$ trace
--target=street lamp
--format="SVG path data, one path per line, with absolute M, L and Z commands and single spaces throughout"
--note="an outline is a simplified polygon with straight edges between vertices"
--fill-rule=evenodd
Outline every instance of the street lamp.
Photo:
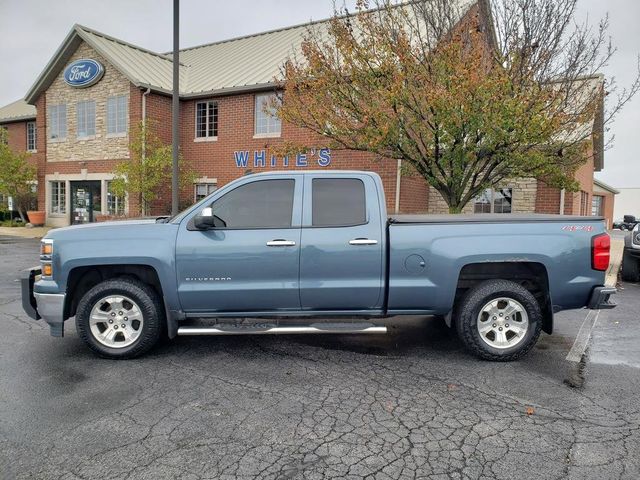
M 178 179 L 179 173 L 178 163 L 179 155 L 179 0 L 173 0 L 173 80 L 172 103 L 172 211 L 172 216 L 177 215 L 179 206 L 179 183 Z

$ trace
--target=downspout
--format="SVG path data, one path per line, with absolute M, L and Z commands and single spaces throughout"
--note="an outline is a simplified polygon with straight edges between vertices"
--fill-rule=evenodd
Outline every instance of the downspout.
M 401 172 L 402 160 L 398 158 L 397 163 L 396 185 L 395 200 L 395 214 L 398 214 L 400 210 L 400 199 L 401 177 Z
M 142 108 L 141 106 L 142 114 L 142 131 L 143 133 L 141 149 L 142 161 L 144 162 L 146 158 L 146 98 L 151 91 L 149 86 L 142 96 Z M 146 215 L 146 207 L 144 204 L 143 195 L 141 191 L 139 201 L 143 216 Z
M 560 192 L 560 204 L 559 213 L 560 215 L 564 215 L 565 205 L 565 190 L 563 187 Z

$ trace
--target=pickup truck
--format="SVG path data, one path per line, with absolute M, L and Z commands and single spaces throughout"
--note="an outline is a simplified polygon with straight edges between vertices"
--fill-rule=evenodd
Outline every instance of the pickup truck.
M 385 333 L 387 326 L 401 315 L 440 315 L 459 335 L 466 348 L 483 359 L 505 361 L 517 359 L 530 350 L 542 331 L 552 334 L 554 313 L 566 309 L 614 307 L 609 298 L 616 290 L 603 284 L 609 261 L 610 240 L 601 217 L 585 217 L 507 214 L 387 216 L 382 181 L 375 173 L 352 171 L 294 171 L 252 174 L 233 181 L 173 218 L 82 225 L 52 230 L 42 240 L 39 267 L 27 271 L 22 280 L 23 307 L 31 318 L 44 318 L 53 336 L 63 336 L 65 320 L 74 317 L 78 334 L 95 353 L 109 358 L 131 358 L 148 351 L 162 336 L 301 333 Z

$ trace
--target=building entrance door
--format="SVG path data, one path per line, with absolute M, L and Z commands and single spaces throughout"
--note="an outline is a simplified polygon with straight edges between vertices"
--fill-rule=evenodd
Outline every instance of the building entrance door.
M 101 214 L 101 181 L 70 181 L 71 191 L 71 224 L 80 224 L 94 222 L 97 215 Z

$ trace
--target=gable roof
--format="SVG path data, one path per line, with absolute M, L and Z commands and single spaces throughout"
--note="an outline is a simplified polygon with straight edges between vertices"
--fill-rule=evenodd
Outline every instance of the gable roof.
M 33 104 L 39 95 L 44 92 L 64 67 L 78 47 L 84 41 L 106 59 L 129 80 L 135 85 L 142 88 L 150 88 L 161 92 L 170 93 L 172 88 L 172 60 L 165 55 L 159 54 L 131 44 L 80 25 L 75 24 L 51 59 L 25 96 L 26 102 Z M 181 64 L 180 71 L 180 81 L 181 87 L 186 81 L 187 67 Z
M 272 87 L 285 60 L 299 51 L 305 35 L 311 26 L 322 34 L 327 31 L 330 19 L 311 22 L 184 49 L 180 51 L 180 97 L 191 97 L 226 94 L 240 91 L 257 90 Z M 153 52 L 83 26 L 76 23 L 25 97 L 26 102 L 32 104 L 47 88 L 68 62 L 74 52 L 83 41 L 94 49 L 136 86 L 167 94 L 172 93 L 172 55 Z M 478 0 L 455 0 L 455 5 L 460 19 Z
M 594 178 L 594 186 L 596 186 L 615 195 L 620 193 L 621 192 L 617 189 L 599 180 Z
M 32 120 L 36 118 L 36 110 L 35 106 L 27 104 L 24 100 L 20 99 L 0 108 L 0 123 L 7 123 L 28 120 Z

